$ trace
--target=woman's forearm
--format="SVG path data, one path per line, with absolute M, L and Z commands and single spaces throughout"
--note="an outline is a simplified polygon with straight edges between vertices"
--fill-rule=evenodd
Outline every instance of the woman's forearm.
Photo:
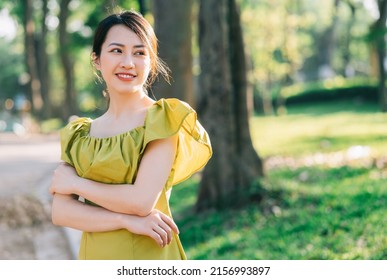
M 74 193 L 91 201 L 111 211 L 126 214 L 142 216 L 146 216 L 150 212 L 143 213 L 144 202 L 142 197 L 146 195 L 133 185 L 129 184 L 106 184 L 83 178 L 79 178 L 77 181 L 77 185 Z
M 52 221 L 55 225 L 69 227 L 79 230 L 89 232 L 100 232 L 116 230 L 124 228 L 122 214 L 109 211 L 103 208 L 89 205 L 75 199 L 68 195 L 55 194 L 53 197 L 52 208 Z
M 116 213 L 100 207 L 92 206 L 83 203 L 74 199 L 69 195 L 54 194 L 53 198 L 52 209 L 52 220 L 55 225 L 69 227 L 87 232 L 103 232 L 121 229 L 125 229 L 133 233 L 148 236 L 153 239 L 162 247 L 170 243 L 172 239 L 172 232 L 179 233 L 177 226 L 171 218 L 165 214 L 157 210 L 152 210 L 148 216 L 144 217 Z

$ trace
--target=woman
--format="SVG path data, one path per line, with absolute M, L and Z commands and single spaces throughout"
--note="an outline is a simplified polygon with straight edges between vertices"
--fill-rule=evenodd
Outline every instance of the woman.
M 54 224 L 73 228 L 83 231 L 79 254 L 79 259 L 187 259 L 178 236 L 179 231 L 172 218 L 169 201 L 172 186 L 186 179 L 205 165 L 211 156 L 212 152 L 210 141 L 206 132 L 197 120 L 195 111 L 187 104 L 177 99 L 162 99 L 156 102 L 147 95 L 146 89 L 154 80 L 159 73 L 166 75 L 166 68 L 157 55 L 157 40 L 150 24 L 138 13 L 131 11 L 108 16 L 99 25 L 95 33 L 92 56 L 93 64 L 104 80 L 109 98 L 109 107 L 103 115 L 93 120 L 86 118 L 79 118 L 69 123 L 61 132 L 61 157 L 64 162 L 55 170 L 50 191 L 53 195 L 52 218 Z

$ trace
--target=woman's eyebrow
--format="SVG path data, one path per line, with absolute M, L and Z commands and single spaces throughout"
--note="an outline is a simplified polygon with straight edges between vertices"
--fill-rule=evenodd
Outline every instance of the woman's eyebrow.
M 109 47 L 112 46 L 116 46 L 125 47 L 125 45 L 121 43 L 113 42 L 108 45 Z M 145 48 L 145 45 L 141 44 L 142 45 L 134 45 L 133 48 Z
M 113 45 L 123 47 L 125 47 L 125 45 L 120 43 L 113 42 L 111 43 L 107 46 L 112 46 Z

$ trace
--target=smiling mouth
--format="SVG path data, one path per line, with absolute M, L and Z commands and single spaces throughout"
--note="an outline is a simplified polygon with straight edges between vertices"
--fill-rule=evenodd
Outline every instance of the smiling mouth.
M 116 74 L 118 78 L 123 79 L 132 79 L 136 77 L 136 75 L 130 74 L 129 74 L 120 73 Z

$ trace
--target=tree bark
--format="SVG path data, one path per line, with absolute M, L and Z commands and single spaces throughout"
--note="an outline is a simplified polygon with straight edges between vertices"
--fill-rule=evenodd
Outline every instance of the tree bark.
M 238 185 L 242 186 L 247 185 L 258 176 L 264 174 L 258 170 L 262 170 L 261 161 L 254 148 L 251 138 L 249 123 L 249 104 L 247 86 L 247 64 L 242 31 L 240 20 L 240 12 L 235 0 L 228 0 L 229 8 L 229 21 L 230 28 L 229 32 L 230 58 L 230 64 L 232 88 L 232 92 L 234 101 L 234 118 L 236 125 L 236 141 L 237 153 L 243 161 L 241 161 L 243 172 L 239 172 L 239 176 Z
M 199 19 L 199 40 L 201 73 L 199 79 L 199 88 L 205 95 L 200 105 L 202 114 L 202 120 L 211 138 L 213 149 L 213 156 L 203 172 L 198 199 L 196 205 L 198 211 L 210 208 L 220 209 L 245 204 L 250 200 L 251 188 L 256 179 L 264 174 L 261 160 L 253 147 L 250 134 L 246 95 L 246 61 L 238 8 L 234 0 L 202 0 L 200 4 Z
M 48 45 L 46 41 L 48 29 L 47 31 L 47 26 L 45 22 L 48 12 L 48 8 L 47 4 L 48 0 L 42 0 L 43 11 L 41 21 L 41 33 L 38 40 L 36 42 L 36 50 L 37 52 L 36 57 L 38 57 L 38 68 L 39 78 L 41 86 L 41 94 L 44 105 L 42 109 L 42 117 L 47 118 L 52 116 L 52 107 L 50 98 L 49 94 L 50 90 L 50 77 L 48 55 L 46 46 Z
M 69 54 L 69 50 L 71 49 L 69 37 L 67 31 L 67 22 L 69 11 L 69 4 L 71 0 L 61 0 L 60 5 L 59 22 L 59 41 L 60 45 L 59 47 L 64 76 L 65 86 L 65 97 L 62 115 L 65 120 L 72 115 L 77 114 L 78 110 L 76 100 L 76 95 L 74 81 L 74 73 L 73 66 L 74 64 Z
M 43 105 L 43 101 L 41 93 L 41 84 L 38 75 L 38 68 L 37 64 L 34 38 L 35 34 L 35 26 L 33 16 L 33 9 L 31 0 L 23 1 L 24 14 L 23 15 L 23 22 L 25 33 L 24 38 L 26 67 L 30 78 L 27 86 L 28 92 L 28 99 L 30 100 L 33 113 L 39 115 L 42 109 Z
M 319 45 L 317 46 L 319 49 L 318 53 L 319 65 L 319 71 L 318 75 L 320 79 L 324 79 L 331 78 L 335 75 L 332 65 L 332 60 L 334 52 L 336 48 L 336 31 L 338 23 L 338 12 L 337 12 L 340 0 L 334 0 L 334 8 L 332 18 L 332 23 L 325 31 L 320 39 Z
M 165 80 L 161 78 L 152 85 L 152 90 L 157 98 L 175 97 L 188 102 L 191 106 L 195 107 L 195 102 L 193 94 L 192 54 L 191 47 L 191 39 L 192 35 L 191 26 L 192 0 L 153 0 L 154 23 L 155 31 L 159 41 L 159 51 L 160 57 L 164 60 L 171 70 L 171 84 L 169 85 Z
M 349 22 L 347 23 L 346 30 L 347 30 L 343 38 L 344 42 L 344 47 L 342 56 L 343 60 L 343 66 L 344 64 L 342 75 L 345 77 L 351 77 L 355 75 L 353 66 L 352 65 L 352 60 L 351 56 L 350 45 L 352 37 L 352 31 L 355 21 L 357 6 L 358 5 L 356 5 L 350 1 L 345 1 L 343 2 L 347 5 L 350 10 L 351 14 Z

